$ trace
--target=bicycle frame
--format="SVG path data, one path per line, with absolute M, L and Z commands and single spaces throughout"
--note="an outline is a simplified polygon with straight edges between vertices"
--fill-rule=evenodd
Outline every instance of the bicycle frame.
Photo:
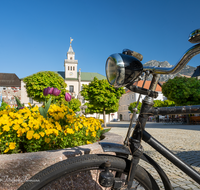
M 148 96 L 147 95 L 143 101 L 140 113 L 132 135 L 131 139 L 133 139 L 133 142 L 138 144 L 141 145 L 141 140 L 145 141 L 147 143 L 153 148 L 166 158 L 186 174 L 199 184 L 200 184 L 200 174 L 190 166 L 184 162 L 176 156 L 169 150 L 147 132 L 145 130 L 146 121 L 150 115 L 158 115 L 179 114 L 183 114 L 200 113 L 200 105 L 190 106 L 167 107 L 160 108 L 156 107 L 152 107 L 153 103 L 153 99 Z M 156 79 L 160 77 L 156 75 L 153 76 L 152 82 L 150 86 L 150 90 L 154 90 L 158 80 Z M 127 144 L 127 139 L 126 137 L 125 144 Z
M 166 107 L 159 108 L 157 107 L 153 107 L 153 98 L 149 96 L 146 96 L 142 103 L 142 105 L 138 120 L 131 135 L 130 136 L 130 132 L 132 127 L 133 117 L 131 120 L 127 134 L 126 138 L 123 145 L 111 143 L 99 143 L 102 147 L 104 152 L 115 152 L 117 156 L 123 156 L 128 157 L 128 155 L 132 155 L 131 164 L 127 167 L 131 168 L 129 172 L 128 181 L 128 185 L 127 189 L 129 189 L 134 178 L 135 170 L 140 159 L 144 160 L 153 166 L 156 170 L 160 176 L 163 182 L 165 189 L 169 190 L 173 190 L 173 189 L 167 176 L 160 166 L 151 158 L 143 152 L 141 144 L 142 140 L 149 144 L 153 148 L 181 170 L 199 184 L 200 184 L 200 174 L 190 166 L 184 162 L 180 159 L 168 149 L 153 137 L 146 131 L 145 132 L 145 127 L 148 117 L 154 115 L 180 114 L 200 113 L 200 105 L 190 106 Z M 157 85 L 160 76 L 156 73 L 153 77 L 149 90 L 154 91 Z
M 141 144 L 142 140 L 149 144 L 153 148 L 170 161 L 200 185 L 200 174 L 195 170 L 180 159 L 176 156 L 148 133 L 145 131 L 145 127 L 148 117 L 154 115 L 186 114 L 196 113 L 200 113 L 200 106 L 186 106 L 163 108 L 153 108 L 153 98 L 157 98 L 158 94 L 155 90 L 159 80 L 161 74 L 175 74 L 182 70 L 189 61 L 195 56 L 200 53 L 200 30 L 195 30 L 191 35 L 189 41 L 193 43 L 198 43 L 186 51 L 182 57 L 177 64 L 170 68 L 154 67 L 144 66 L 141 69 L 141 64 L 139 61 L 142 55 L 126 49 L 120 54 L 113 54 L 107 59 L 106 64 L 106 73 L 108 82 L 116 88 L 124 86 L 130 90 L 130 91 L 145 95 L 137 122 L 132 133 L 131 132 L 133 120 L 133 115 L 127 132 L 127 134 L 123 145 L 116 146 L 111 143 L 104 144 L 100 143 L 102 147 L 105 152 L 116 152 L 118 157 L 119 155 L 125 156 L 132 155 L 131 163 L 129 166 L 130 168 L 128 176 L 127 185 L 127 189 L 131 189 L 131 184 L 133 180 L 135 175 L 135 171 L 140 159 L 142 159 L 148 162 L 156 169 L 160 176 L 163 182 L 165 189 L 169 190 L 173 189 L 166 175 L 163 170 L 159 167 L 157 163 L 143 153 L 143 150 Z M 139 79 L 140 72 L 144 72 L 146 77 L 150 74 L 154 75 L 153 76 L 149 89 L 145 89 L 134 85 L 132 81 Z

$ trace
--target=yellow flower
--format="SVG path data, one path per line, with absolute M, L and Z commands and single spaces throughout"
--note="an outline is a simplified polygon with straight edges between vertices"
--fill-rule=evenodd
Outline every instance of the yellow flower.
M 57 130 L 61 131 L 62 129 L 59 123 L 57 122 L 56 121 L 56 126 Z
M 13 130 L 18 130 L 20 128 L 19 124 L 15 124 L 13 127 Z
M 22 128 L 18 129 L 17 133 L 18 135 L 17 134 L 18 137 L 22 136 L 23 132 L 22 134 L 22 129 L 20 129 Z
M 7 148 L 6 148 L 4 152 L 5 153 L 6 153 L 11 149 Z
M 26 135 L 26 138 L 29 140 L 31 140 L 33 135 L 34 131 L 28 131 Z
M 74 133 L 73 129 L 67 128 L 67 133 L 70 134 L 74 134 Z
M 45 133 L 43 132 L 39 132 L 40 136 L 43 137 L 44 137 Z
M 27 127 L 27 123 L 23 123 L 21 124 L 25 129 Z
M 10 129 L 11 128 L 7 125 L 3 126 L 3 131 L 7 131 L 7 133 Z
M 37 133 L 36 133 L 32 136 L 36 139 L 39 139 L 40 137 L 41 136 Z
M 15 142 L 11 142 L 9 145 L 10 150 L 11 150 L 15 149 L 16 145 L 16 143 Z
M 49 138 L 45 138 L 45 142 L 48 143 L 52 140 Z
M 87 144 L 93 144 L 89 141 L 87 141 Z
M 93 133 L 92 131 L 92 136 L 95 137 L 96 137 L 96 131 L 94 131 Z

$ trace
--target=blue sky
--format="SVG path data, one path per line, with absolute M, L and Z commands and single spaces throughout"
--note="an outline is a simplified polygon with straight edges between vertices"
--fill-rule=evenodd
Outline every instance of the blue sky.
M 70 36 L 74 39 L 72 46 L 75 53 L 75 57 L 78 61 L 78 70 L 80 67 L 82 72 L 97 72 L 105 76 L 105 62 L 109 55 L 115 53 L 119 53 L 125 48 L 129 48 L 142 54 L 144 58 L 142 62 L 143 64 L 150 60 L 167 61 L 172 65 L 176 64 L 186 50 L 193 46 L 188 40 L 189 33 L 194 30 L 200 27 L 199 13 L 200 1 L 196 0 L 132 0 L 69 0 L 0 0 L 0 23 L 1 27 L 0 34 L 0 57 L 1 73 L 16 73 L 19 78 L 22 78 L 37 72 L 46 70 L 55 71 L 64 71 L 64 60 L 70 44 Z M 188 64 L 195 67 L 200 65 L 200 56 L 198 55 Z

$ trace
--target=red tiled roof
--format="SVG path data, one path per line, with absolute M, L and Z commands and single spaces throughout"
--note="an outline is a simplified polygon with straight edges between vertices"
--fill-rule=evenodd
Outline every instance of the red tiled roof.
M 139 81 L 134 83 L 134 85 L 139 86 L 137 87 L 142 87 L 144 81 L 142 80 Z M 151 82 L 152 81 L 146 81 L 144 87 L 142 88 L 149 89 Z M 158 84 L 155 91 L 160 92 L 162 92 L 162 89 Z M 129 89 L 126 93 L 131 92 Z M 165 82 L 160 82 L 162 84 Z

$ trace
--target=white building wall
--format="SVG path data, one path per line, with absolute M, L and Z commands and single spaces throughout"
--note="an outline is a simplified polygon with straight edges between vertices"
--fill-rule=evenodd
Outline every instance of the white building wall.
M 31 99 L 33 98 L 29 98 L 25 87 L 25 83 L 21 80 L 21 103 L 24 103 L 25 106 L 28 106 L 28 103 L 31 103 L 33 105 L 34 104 L 40 106 L 43 104 L 38 102 L 37 102 L 33 100 Z
M 122 97 L 120 99 L 119 103 L 118 118 L 121 120 L 125 121 L 129 121 L 131 119 L 132 113 L 128 110 L 129 104 L 133 102 L 137 102 L 139 95 L 138 93 L 130 92 L 127 93 L 122 95 Z M 161 92 L 158 92 L 158 97 L 154 100 L 162 100 L 163 102 L 164 98 L 165 98 Z M 145 97 L 145 95 L 141 95 L 140 101 L 142 104 L 142 101 Z M 134 122 L 137 118 L 138 114 L 135 114 L 134 117 Z

